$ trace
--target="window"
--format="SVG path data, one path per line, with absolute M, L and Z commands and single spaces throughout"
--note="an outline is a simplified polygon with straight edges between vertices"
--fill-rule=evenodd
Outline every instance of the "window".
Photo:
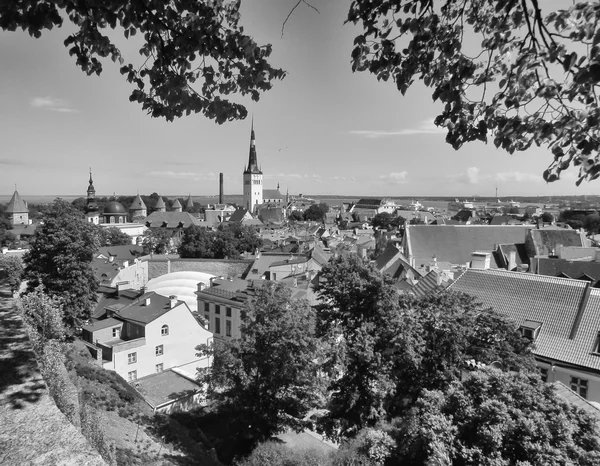
M 540 368 L 540 377 L 543 382 L 547 382 L 548 380 L 548 369 L 546 368 Z
M 232 316 L 231 311 L 231 307 L 226 307 L 226 317 L 230 317 Z
M 163 355 L 164 351 L 164 349 L 163 345 L 157 345 L 155 349 L 155 355 L 158 356 Z
M 165 336 L 169 335 L 169 329 L 168 325 L 163 325 L 161 328 L 161 336 Z
M 520 325 L 520 330 L 523 337 L 531 340 L 535 340 L 538 336 L 542 323 L 540 322 L 526 320 Z
M 231 320 L 226 320 L 226 333 L 225 331 L 226 336 L 231 337 L 231 330 L 232 326 L 231 324 Z
M 159 363 L 161 364 L 156 364 L 155 369 L 156 367 L 156 373 L 162 372 L 164 370 L 163 367 L 163 363 Z
M 132 371 L 128 372 L 128 381 L 132 381 L 137 380 L 137 371 Z
M 221 333 L 220 328 L 220 319 L 221 318 L 217 317 L 215 319 L 215 326 L 214 333 L 219 334 Z
M 128 364 L 132 364 L 137 362 L 137 353 L 133 352 L 135 353 L 129 353 L 128 356 Z
M 220 309 L 220 305 L 215 305 L 215 313 L 216 315 L 220 315 L 221 311 Z
M 209 313 L 210 311 L 210 307 L 208 302 L 205 302 L 204 305 L 204 311 L 205 313 Z
M 581 397 L 586 398 L 587 396 L 588 382 L 587 380 L 576 377 L 571 377 L 570 387 L 573 391 L 581 396 Z
M 118 327 L 116 327 L 112 329 L 112 334 L 113 338 L 119 338 L 120 336 L 120 328 Z

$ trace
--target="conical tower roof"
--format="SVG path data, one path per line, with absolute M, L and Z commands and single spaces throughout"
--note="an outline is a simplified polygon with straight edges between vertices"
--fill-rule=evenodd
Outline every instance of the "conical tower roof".
M 257 155 L 255 143 L 255 133 L 253 127 L 253 122 L 252 120 L 251 135 L 249 154 L 249 159 L 248 164 L 244 172 L 246 174 L 263 174 L 259 167 L 257 161 Z
M 147 209 L 147 208 L 143 200 L 139 194 L 139 192 L 133 201 L 130 207 L 130 210 L 143 210 Z
M 177 208 L 181 209 L 182 207 L 182 206 L 178 198 L 176 198 L 171 207 L 174 209 Z
M 160 195 L 155 205 L 155 209 L 165 209 L 166 207 L 166 206 L 164 201 Z
M 194 207 L 194 204 L 191 195 L 191 193 L 188 197 L 186 205 L 186 210 Z
M 5 210 L 6 213 L 28 213 L 29 211 L 27 205 L 20 196 L 17 190 L 15 190 L 14 193 Z

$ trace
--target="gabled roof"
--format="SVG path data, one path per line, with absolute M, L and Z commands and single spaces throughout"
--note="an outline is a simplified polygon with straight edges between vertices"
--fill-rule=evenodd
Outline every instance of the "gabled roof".
M 447 288 L 451 283 L 451 281 L 445 281 L 441 279 L 440 271 L 435 270 L 431 270 L 425 277 L 421 278 L 415 286 L 413 286 L 411 291 L 418 297 L 424 297 L 430 294 L 440 292 Z
M 170 299 L 154 292 L 148 292 L 140 296 L 137 300 L 121 309 L 118 312 L 119 317 L 125 320 L 145 325 L 153 321 L 171 310 Z M 150 299 L 149 305 L 145 304 L 146 299 Z M 178 304 L 186 304 L 180 301 L 179 300 Z
M 92 332 L 111 327 L 122 326 L 123 322 L 119 320 L 112 318 L 108 318 L 108 319 L 97 321 L 90 324 L 82 327 L 85 330 Z
M 229 218 L 230 223 L 231 222 L 241 222 L 244 218 L 248 212 L 248 210 L 242 207 L 243 208 L 238 208 Z
M 446 262 L 452 264 L 464 264 L 471 261 L 471 254 L 476 251 L 485 252 L 492 252 L 498 244 L 517 243 L 524 243 L 527 230 L 535 227 L 531 225 L 505 226 L 471 225 L 407 225 L 405 235 L 408 248 L 407 255 L 415 260 L 415 267 L 419 267 L 421 263 L 428 263 L 434 255 L 438 262 Z
M 600 263 L 592 261 L 588 262 L 584 261 L 571 261 L 555 258 L 537 258 L 537 273 L 541 275 L 558 277 L 562 274 L 569 277 L 578 278 L 585 274 L 594 281 L 600 280 Z
M 376 209 L 384 204 L 384 199 L 382 198 L 362 198 L 358 200 L 359 201 L 355 204 L 355 208 L 374 208 Z
M 6 213 L 28 213 L 29 211 L 27 204 L 23 200 L 19 194 L 17 190 L 15 190 L 13 195 L 10 200 L 5 210 Z
M 132 210 L 146 210 L 147 208 L 143 200 L 139 194 L 139 192 L 131 204 L 129 209 Z
M 172 211 L 168 212 L 157 212 L 152 213 L 144 220 L 146 225 L 151 228 L 162 227 L 166 225 L 167 228 L 187 228 L 193 225 L 198 225 L 200 224 L 199 220 L 187 212 L 176 212 Z
M 380 271 L 384 271 L 385 267 L 390 265 L 393 259 L 394 259 L 401 254 L 400 250 L 395 247 L 392 243 L 387 243 L 386 247 L 382 253 L 375 261 L 375 267 Z
M 555 250 L 558 244 L 565 246 L 577 246 L 581 247 L 585 246 L 582 235 L 578 230 L 566 229 L 534 229 L 530 231 L 530 235 L 535 251 L 535 255 L 547 255 L 552 253 L 552 250 Z
M 534 354 L 539 357 L 581 366 L 600 371 L 600 354 L 593 353 L 600 329 L 600 290 L 591 288 L 588 282 L 500 270 L 489 270 L 469 269 L 448 288 L 470 294 L 483 304 L 510 318 L 518 328 L 527 320 L 543 323 L 535 343 Z
M 529 258 L 527 254 L 526 248 L 524 243 L 518 243 L 516 244 L 499 244 L 498 249 L 502 257 L 501 264 L 498 264 L 503 267 L 507 267 L 511 252 L 515 251 L 515 267 L 524 264 L 529 264 Z
M 263 192 L 263 199 L 284 199 L 285 195 L 284 197 L 280 192 L 279 189 L 264 189 Z

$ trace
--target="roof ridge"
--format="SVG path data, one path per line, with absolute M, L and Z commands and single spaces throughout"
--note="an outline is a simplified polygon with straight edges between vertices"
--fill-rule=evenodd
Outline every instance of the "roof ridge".
M 556 282 L 565 284 L 570 281 L 572 285 L 576 285 L 582 288 L 586 286 L 587 282 L 575 279 L 535 274 L 528 272 L 524 272 L 510 271 L 502 269 L 482 269 L 468 268 L 467 272 L 471 271 L 475 273 L 490 273 L 515 277 L 522 279 L 527 279 L 542 282 Z

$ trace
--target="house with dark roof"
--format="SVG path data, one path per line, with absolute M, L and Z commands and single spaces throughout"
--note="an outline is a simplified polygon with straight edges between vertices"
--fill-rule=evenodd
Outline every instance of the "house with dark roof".
M 180 231 L 188 228 L 193 225 L 199 225 L 200 221 L 188 212 L 175 211 L 163 212 L 156 211 L 145 218 L 144 223 L 149 228 L 166 228 L 175 231 Z
M 208 287 L 203 283 L 198 283 L 198 289 L 196 293 L 198 302 L 197 307 L 199 314 L 203 316 L 215 338 L 228 339 L 241 338 L 241 314 L 245 307 L 247 302 L 255 296 L 256 290 L 265 284 L 265 280 L 243 279 L 230 279 L 214 278 Z M 316 296 L 312 288 L 316 276 L 309 273 L 293 276 L 287 276 L 283 279 L 277 281 L 284 284 L 292 293 L 292 299 L 306 299 L 312 305 L 316 305 Z
M 96 277 L 101 285 L 112 287 L 119 285 L 123 289 L 139 289 L 146 285 L 148 281 L 148 263 L 139 259 L 143 252 L 143 247 L 134 245 L 126 245 L 124 246 L 112 246 L 100 248 L 95 254 L 91 264 L 93 270 Z
M 533 340 L 535 344 L 533 351 L 544 380 L 551 382 L 561 382 L 583 397 L 591 401 L 600 402 L 600 291 L 584 281 L 500 270 L 484 270 L 468 269 L 449 286 L 450 290 L 466 293 L 474 297 L 486 307 L 490 307 L 509 318 L 525 337 Z
M 82 338 L 104 368 L 115 371 L 131 383 L 139 378 L 174 368 L 185 368 L 188 373 L 195 377 L 197 367 L 208 367 L 210 361 L 206 358 L 197 358 L 195 349 L 197 345 L 212 342 L 213 335 L 199 323 L 184 301 L 179 301 L 176 296 L 164 297 L 152 291 L 133 298 L 116 296 L 111 304 L 104 307 L 105 314 L 103 319 L 95 321 L 83 327 Z
M 525 244 L 528 255 L 530 259 L 536 256 L 546 256 L 555 254 L 557 249 L 561 247 L 585 247 L 590 245 L 584 234 L 578 230 L 557 228 L 551 229 L 531 229 L 526 237 Z
M 227 221 L 232 222 L 237 222 L 241 223 L 245 220 L 250 219 L 252 219 L 252 215 L 250 213 L 246 208 L 240 207 L 234 211 L 228 219 Z
M 476 225 L 407 225 L 401 244 L 401 249 L 404 256 L 412 267 L 418 270 L 425 270 L 434 264 L 441 270 L 446 270 L 456 266 L 465 267 L 473 262 L 473 253 L 491 253 L 496 250 L 498 244 L 524 243 L 527 232 L 536 226 L 530 225 L 502 226 Z M 495 258 L 492 254 L 489 266 L 493 268 L 498 268 Z

